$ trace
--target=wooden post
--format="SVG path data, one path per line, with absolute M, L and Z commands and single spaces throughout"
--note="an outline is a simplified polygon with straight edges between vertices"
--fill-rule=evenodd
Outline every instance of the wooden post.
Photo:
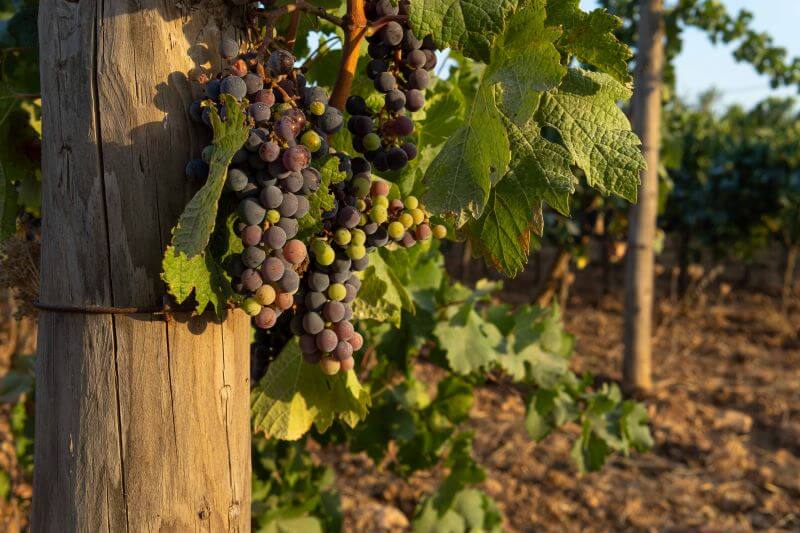
M 34 531 L 125 531 L 250 530 L 249 319 L 237 311 L 221 323 L 181 315 L 169 321 L 157 316 L 41 312 L 36 387 L 35 476 L 32 521 Z M 43 214 L 40 300 L 46 305 L 158 306 L 165 290 L 159 278 L 161 256 L 175 221 L 193 192 L 182 171 L 189 157 L 199 151 L 202 141 L 185 113 L 193 97 L 185 72 L 209 61 L 231 14 L 224 1 L 124 0 L 41 0 L 39 20 L 43 113 Z
M 628 252 L 625 285 L 625 329 L 624 333 L 625 349 L 623 365 L 623 381 L 626 389 L 646 391 L 652 388 L 651 366 L 654 277 L 654 248 L 658 203 L 658 178 L 664 54 L 664 26 L 663 0 L 640 0 L 639 40 L 636 60 L 635 85 L 633 100 L 634 129 L 641 139 L 647 167 L 641 174 L 642 182 L 638 204 L 631 208 Z

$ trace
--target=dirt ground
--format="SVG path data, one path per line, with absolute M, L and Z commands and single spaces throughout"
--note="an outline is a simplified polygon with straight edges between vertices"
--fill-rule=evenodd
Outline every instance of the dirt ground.
M 695 301 L 680 312 L 667 303 L 660 306 L 654 354 L 655 392 L 647 399 L 656 446 L 650 453 L 614 460 L 598 473 L 579 476 L 569 459 L 570 437 L 577 429 L 556 433 L 538 445 L 530 441 L 521 425 L 524 407 L 514 393 L 495 388 L 482 389 L 472 411 L 476 455 L 489 474 L 481 488 L 492 496 L 506 516 L 506 531 L 800 531 L 800 307 L 796 306 L 787 317 L 780 313 L 774 299 L 754 293 L 718 295 L 706 301 Z M 404 531 L 420 496 L 436 487 L 438 475 L 417 476 L 407 482 L 375 469 L 365 457 L 345 455 L 335 462 L 345 511 L 347 531 Z M 567 328 L 578 338 L 574 369 L 591 370 L 605 379 L 619 380 L 622 323 L 620 302 L 610 297 L 586 303 L 572 298 L 566 313 Z

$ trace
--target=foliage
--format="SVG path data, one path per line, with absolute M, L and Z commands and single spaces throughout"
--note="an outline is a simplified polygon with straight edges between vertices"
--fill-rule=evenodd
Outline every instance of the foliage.
M 731 15 L 720 0 L 679 0 L 665 6 L 664 18 L 666 42 L 665 82 L 674 87 L 675 79 L 674 60 L 683 49 L 683 31 L 689 26 L 705 31 L 712 43 L 735 44 L 733 54 L 736 61 L 750 63 L 758 73 L 768 77 L 773 87 L 800 85 L 800 57 L 788 58 L 787 50 L 777 45 L 769 34 L 755 30 L 752 26 L 754 17 L 752 13 L 744 9 L 735 15 Z M 630 46 L 635 46 L 638 20 L 638 0 L 600 0 L 600 5 L 623 20 L 625 24 L 615 33 L 619 39 Z
M 38 1 L 23 2 L 3 2 L 0 6 L 0 103 L 0 241 L 16 231 L 18 217 L 39 217 L 41 204 L 40 194 L 41 176 L 40 166 L 41 152 L 41 101 L 39 96 L 38 43 L 37 24 Z
M 702 250 L 710 250 L 718 259 L 730 256 L 746 258 L 776 239 L 788 247 L 798 243 L 798 192 L 800 188 L 800 157 L 796 150 L 800 137 L 797 114 L 790 100 L 767 99 L 748 113 L 735 106 L 719 117 L 712 111 L 712 99 L 707 99 L 695 110 L 676 102 L 669 111 L 670 130 L 675 132 L 670 140 L 674 147 L 674 160 L 667 163 L 674 189 L 668 200 L 663 222 L 666 229 L 684 237 L 687 253 L 696 255 Z

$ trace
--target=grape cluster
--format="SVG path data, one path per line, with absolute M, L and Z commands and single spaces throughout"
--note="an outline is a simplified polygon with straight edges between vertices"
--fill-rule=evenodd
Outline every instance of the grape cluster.
M 444 238 L 447 232 L 444 226 L 431 226 L 427 212 L 415 197 L 389 199 L 390 183 L 372 178 L 372 165 L 363 157 L 352 158 L 331 149 L 326 138 L 343 128 L 343 113 L 328 105 L 328 95 L 320 88 L 307 85 L 301 73 L 294 68 L 295 59 L 287 50 L 274 50 L 263 65 L 254 53 L 239 54 L 238 43 L 224 38 L 221 51 L 230 64 L 222 74 L 204 83 L 204 97 L 192 104 L 189 115 L 210 127 L 210 106 L 225 114 L 219 95 L 228 93 L 246 106 L 251 130 L 245 145 L 235 154 L 228 170 L 226 187 L 238 200 L 236 231 L 244 247 L 239 259 L 229 266 L 234 288 L 243 296 L 242 308 L 251 316 L 262 337 L 277 325 L 297 336 L 306 362 L 317 364 L 328 375 L 350 370 L 356 365 L 352 355 L 364 344 L 353 323 L 353 306 L 362 282 L 358 274 L 367 268 L 369 251 L 389 245 L 408 247 L 432 237 Z M 309 197 L 321 187 L 321 175 L 314 166 L 337 156 L 340 170 L 348 177 L 327 190 L 333 197 L 333 208 L 322 214 L 321 229 L 306 242 L 299 237 L 300 221 L 310 210 Z M 193 179 L 201 179 L 208 174 L 208 164 L 214 148 L 210 146 L 203 150 L 203 158 L 189 163 L 186 174 Z M 259 359 L 276 356 L 268 342 L 260 342 L 252 357 Z M 279 336 L 285 345 L 284 331 L 276 331 L 267 337 Z
M 320 365 L 324 372 L 331 374 L 352 369 L 354 365 L 353 352 L 361 348 L 364 341 L 351 322 L 353 314 L 352 305 L 361 286 L 361 280 L 357 274 L 367 268 L 369 251 L 394 243 L 407 248 L 433 237 L 444 238 L 447 232 L 445 226 L 437 225 L 432 228 L 427 214 L 415 197 L 389 199 L 390 183 L 372 178 L 370 163 L 361 157 L 350 160 L 352 177 L 331 187 L 335 200 L 335 208 L 323 215 L 323 231 L 312 240 L 309 268 L 303 279 L 303 296 L 291 325 L 294 333 L 299 336 L 301 349 L 307 362 Z
M 351 116 L 348 122 L 348 128 L 353 137 L 353 147 L 375 166 L 378 171 L 400 170 L 417 156 L 417 146 L 406 138 L 414 132 L 414 122 L 405 112 L 414 112 L 423 108 L 425 103 L 425 92 L 430 82 L 429 73 L 436 65 L 435 45 L 429 36 L 419 40 L 402 16 L 408 16 L 410 0 L 401 0 L 396 6 L 389 0 L 372 0 L 365 4 L 367 18 L 373 23 L 386 17 L 399 16 L 397 20 L 389 20 L 378 32 L 366 38 L 369 42 L 368 53 L 371 59 L 366 67 L 366 74 L 373 80 L 375 89 L 384 95 L 382 108 L 374 113 L 363 96 L 353 95 L 347 100 L 346 109 Z
M 235 228 L 244 248 L 239 262 L 233 265 L 234 288 L 245 297 L 242 308 L 253 317 L 256 326 L 265 330 L 273 327 L 281 313 L 293 306 L 307 256 L 306 244 L 297 238 L 300 219 L 308 213 L 310 206 L 308 196 L 320 187 L 321 175 L 311 164 L 313 160 L 328 156 L 327 136 L 339 130 L 343 124 L 342 113 L 327 104 L 327 95 L 319 87 L 308 87 L 302 75 L 294 69 L 295 58 L 285 50 L 272 51 L 265 65 L 259 63 L 255 54 L 239 54 L 239 43 L 225 38 L 220 49 L 230 65 L 222 75 L 204 83 L 204 98 L 192 104 L 190 115 L 210 127 L 210 106 L 216 106 L 223 113 L 219 95 L 226 93 L 247 104 L 247 116 L 253 127 L 245 144 L 234 156 L 227 175 L 226 188 L 237 196 L 239 221 Z M 194 161 L 186 169 L 191 178 L 201 174 L 201 163 Z M 214 148 L 208 147 L 203 152 L 206 164 Z

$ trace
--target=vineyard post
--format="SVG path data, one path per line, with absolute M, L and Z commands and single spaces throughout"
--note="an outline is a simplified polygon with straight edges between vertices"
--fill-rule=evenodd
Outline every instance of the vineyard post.
M 664 35 L 663 0 L 640 0 L 639 40 L 637 50 L 635 73 L 635 89 L 633 99 L 633 128 L 642 140 L 642 147 L 647 166 L 641 173 L 641 184 L 639 202 L 631 208 L 627 264 L 625 280 L 625 308 L 623 378 L 624 385 L 630 390 L 646 391 L 652 388 L 651 361 L 652 353 L 652 322 L 654 287 L 654 244 L 658 204 L 658 177 L 664 54 Z
M 203 145 L 185 110 L 193 98 L 185 72 L 219 54 L 213 53 L 230 12 L 222 0 L 208 0 L 191 10 L 169 0 L 92 0 L 77 2 L 42 0 L 39 13 L 43 115 L 43 211 L 40 303 L 49 310 L 41 311 L 36 377 L 36 414 L 35 469 L 32 523 L 33 531 L 249 530 L 250 520 L 249 319 L 239 310 L 221 322 L 182 315 L 108 313 L 97 306 L 150 308 L 162 305 L 165 292 L 160 277 L 162 253 L 176 219 L 194 190 L 183 175 L 186 161 Z

